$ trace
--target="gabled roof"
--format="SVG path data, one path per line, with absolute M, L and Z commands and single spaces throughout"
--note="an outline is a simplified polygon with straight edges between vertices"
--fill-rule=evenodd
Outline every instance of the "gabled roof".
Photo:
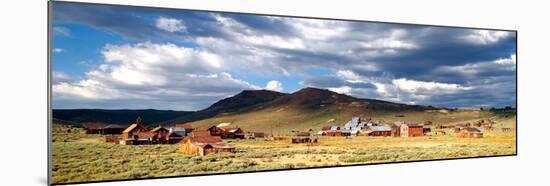
M 191 133 L 186 139 L 190 140 L 193 143 L 212 143 L 223 142 L 220 136 L 211 136 L 209 132 L 207 131 L 195 131 Z
M 142 128 L 147 129 L 147 128 L 141 125 L 135 124 L 133 124 L 131 125 L 122 132 L 124 133 L 128 133 L 139 127 Z
M 115 124 L 112 124 L 108 125 L 102 128 L 105 129 L 123 129 L 126 127 L 119 125 Z
M 83 123 L 83 127 L 87 129 L 100 129 L 103 127 L 98 123 L 85 123 L 84 125 Z
M 167 130 L 167 129 L 159 125 L 159 126 L 156 127 L 150 130 L 152 131 L 149 132 L 157 132 L 161 130 Z
M 239 131 L 240 130 L 242 129 L 238 128 L 228 128 L 226 129 L 225 130 L 225 131 L 231 133 L 235 133 Z

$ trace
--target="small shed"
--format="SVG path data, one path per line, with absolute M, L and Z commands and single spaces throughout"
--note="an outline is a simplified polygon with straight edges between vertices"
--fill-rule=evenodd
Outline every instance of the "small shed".
M 236 151 L 235 147 L 227 144 L 223 142 L 220 136 L 211 136 L 209 131 L 194 131 L 187 137 L 179 143 L 179 149 L 180 153 L 187 154 L 204 156 L 213 153 L 220 153 L 222 152 L 235 153 Z
M 483 137 L 483 133 L 478 129 L 477 128 L 465 127 L 467 128 L 463 128 L 458 134 L 458 137 L 462 137 L 463 138 L 467 137 L 474 138 L 479 138 Z

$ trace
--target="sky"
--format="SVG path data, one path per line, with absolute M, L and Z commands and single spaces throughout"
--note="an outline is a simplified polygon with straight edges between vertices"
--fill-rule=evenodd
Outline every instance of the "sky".
M 378 99 L 400 103 L 465 108 L 516 106 L 516 32 L 503 31 L 367 22 L 329 20 L 197 11 L 54 2 L 51 21 L 52 47 L 52 106 L 56 109 L 94 108 L 105 109 L 152 109 L 193 111 L 204 109 L 219 100 L 237 94 L 242 91 L 263 89 L 291 93 L 306 87 L 322 88 L 360 98 Z

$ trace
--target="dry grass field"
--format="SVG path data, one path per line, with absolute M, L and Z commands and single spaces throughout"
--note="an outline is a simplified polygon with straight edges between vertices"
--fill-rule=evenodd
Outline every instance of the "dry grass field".
M 156 177 L 177 176 L 234 172 L 332 166 L 355 164 L 368 164 L 384 162 L 393 162 L 425 160 L 504 155 L 512 155 L 516 153 L 515 116 L 509 117 L 499 117 L 494 131 L 484 131 L 484 138 L 457 138 L 449 129 L 447 135 L 404 138 L 398 137 L 319 137 L 320 144 L 313 146 L 308 146 L 304 144 L 292 144 L 288 141 L 273 141 L 261 138 L 257 139 L 227 140 L 224 141 L 237 147 L 237 153 L 231 154 L 225 153 L 208 155 L 203 157 L 178 154 L 178 145 L 142 145 L 130 146 L 105 143 L 102 136 L 82 134 L 74 127 L 69 133 L 66 127 L 55 126 L 53 133 L 52 154 L 53 183 L 61 183 Z M 499 128 L 513 128 L 512 132 L 502 132 Z

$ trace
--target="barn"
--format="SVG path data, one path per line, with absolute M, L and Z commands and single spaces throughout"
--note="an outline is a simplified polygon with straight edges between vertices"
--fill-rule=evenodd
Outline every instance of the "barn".
M 224 152 L 235 153 L 236 151 L 235 147 L 227 144 L 223 142 L 220 136 L 211 136 L 209 131 L 194 131 L 186 138 L 179 143 L 179 149 L 180 153 L 186 154 L 195 155 L 205 156 L 212 153 L 219 153 Z
M 366 132 L 368 136 L 391 136 L 392 134 L 392 128 L 386 125 L 381 125 L 383 126 L 371 126 L 366 129 Z
M 420 136 L 424 136 L 424 129 L 422 125 L 416 124 L 402 124 L 400 127 L 400 136 L 403 137 L 411 137 Z

